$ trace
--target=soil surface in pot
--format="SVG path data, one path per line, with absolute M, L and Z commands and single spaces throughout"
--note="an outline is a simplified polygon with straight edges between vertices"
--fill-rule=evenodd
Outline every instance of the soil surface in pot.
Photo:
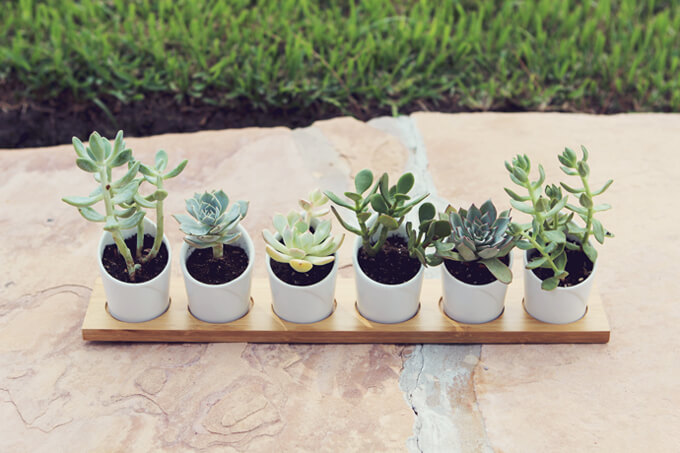
M 300 272 L 296 271 L 287 263 L 281 263 L 269 258 L 271 267 L 274 274 L 281 280 L 291 285 L 300 286 L 308 286 L 319 282 L 329 275 L 333 267 L 333 262 L 319 266 L 313 266 L 309 272 Z
M 162 243 L 159 252 L 154 259 L 142 265 L 140 270 L 136 272 L 135 282 L 130 280 L 125 261 L 115 244 L 110 244 L 105 247 L 102 258 L 102 264 L 109 274 L 118 280 L 128 283 L 142 283 L 151 280 L 160 274 L 166 266 L 168 262 L 168 251 L 164 243 Z M 143 244 L 143 256 L 153 247 L 154 237 L 145 233 Z M 127 246 L 131 252 L 134 258 L 136 254 L 136 240 L 137 236 L 136 234 L 125 240 Z
M 558 287 L 567 287 L 574 286 L 581 283 L 592 273 L 594 266 L 588 257 L 581 250 L 566 250 L 567 260 L 567 264 L 565 269 L 569 274 L 566 278 L 559 283 Z M 553 269 L 545 268 L 539 268 L 531 270 L 539 279 L 544 280 L 553 276 Z M 540 255 L 537 250 L 533 249 L 528 251 L 528 260 L 530 261 Z
M 421 263 L 415 258 L 411 258 L 408 251 L 406 239 L 398 236 L 391 236 L 386 241 L 382 248 L 376 255 L 372 257 L 367 255 L 362 246 L 358 252 L 358 263 L 361 269 L 368 277 L 377 282 L 385 284 L 400 284 L 409 281 L 420 271 Z
M 450 274 L 462 282 L 473 285 L 484 285 L 493 282 L 497 280 L 489 270 L 483 264 L 478 261 L 468 262 L 462 262 L 446 259 L 444 262 L 445 267 Z M 504 257 L 500 258 L 500 261 L 509 266 L 510 259 L 509 254 Z
M 233 280 L 240 276 L 247 268 L 249 261 L 248 255 L 243 248 L 236 246 L 223 244 L 223 256 L 219 258 L 214 258 L 212 248 L 200 249 L 194 250 L 186 261 L 187 272 L 195 279 L 206 284 L 223 284 Z

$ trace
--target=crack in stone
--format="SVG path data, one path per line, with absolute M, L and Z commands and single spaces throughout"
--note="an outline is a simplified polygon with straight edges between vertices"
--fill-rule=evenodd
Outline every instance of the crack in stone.
M 66 425 L 72 422 L 74 418 L 71 418 L 64 422 L 59 423 L 53 426 L 48 429 L 44 429 L 39 426 L 35 426 L 35 423 L 42 417 L 48 413 L 50 404 L 60 398 L 60 395 L 52 399 L 45 410 L 38 415 L 31 421 L 29 421 L 25 418 L 16 402 L 14 400 L 9 390 L 4 388 L 0 388 L 0 392 L 5 392 L 8 398 L 1 402 L 5 402 L 10 404 L 14 407 L 15 411 L 24 425 L 29 429 L 36 429 L 44 433 L 49 433 L 58 427 Z
M 413 439 L 418 452 L 422 452 L 423 451 L 420 445 L 420 433 L 422 426 L 419 416 L 419 412 L 415 402 L 414 393 L 419 386 L 421 377 L 424 367 L 424 357 L 422 349 L 424 345 L 416 345 L 413 350 L 406 359 L 402 355 L 402 372 L 409 366 L 408 363 L 413 362 L 416 364 L 417 370 L 416 376 L 413 385 L 409 387 L 408 383 L 404 384 L 406 388 L 402 388 L 405 392 L 406 399 L 415 415 L 414 434 L 409 440 Z M 403 376 L 407 376 L 407 373 L 402 373 Z
M 472 433 L 481 432 L 482 438 L 476 448 L 488 448 L 489 443 L 486 434 L 486 427 L 478 407 L 472 373 L 469 373 L 464 362 L 465 353 L 480 356 L 481 348 L 457 345 L 417 345 L 403 361 L 400 383 L 405 398 L 415 415 L 413 434 L 407 441 L 408 450 L 420 452 L 433 448 L 440 448 L 452 451 L 471 447 L 469 434 L 465 435 L 466 430 Z M 432 176 L 429 171 L 429 163 L 424 142 L 414 118 L 403 116 L 396 118 L 382 117 L 369 121 L 368 124 L 399 139 L 409 152 L 409 157 L 405 169 L 415 174 L 417 184 L 414 189 L 418 193 L 429 193 L 428 201 L 432 202 L 439 209 L 444 209 L 448 202 L 439 196 Z M 466 410 L 462 404 L 454 408 L 450 400 L 450 396 L 465 398 L 466 389 L 458 383 L 459 379 L 469 379 L 471 390 L 466 393 L 474 399 L 474 406 Z M 434 362 L 426 364 L 426 356 L 430 355 L 435 359 L 445 357 L 447 348 L 454 348 L 463 355 L 453 354 L 454 362 L 450 364 L 451 368 L 441 366 Z M 426 276 L 431 278 L 437 276 L 437 269 L 426 269 Z M 414 212 L 408 214 L 416 221 Z M 435 444 L 442 441 L 448 443 L 444 445 Z M 429 371 L 424 370 L 427 365 Z M 471 349 L 466 351 L 460 348 Z

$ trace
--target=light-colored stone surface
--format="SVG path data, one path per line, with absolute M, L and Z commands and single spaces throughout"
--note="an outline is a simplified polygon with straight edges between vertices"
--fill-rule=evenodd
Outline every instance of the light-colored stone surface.
M 100 232 L 98 226 L 84 221 L 73 208 L 61 203 L 60 196 L 89 194 L 92 178 L 74 166 L 74 154 L 70 145 L 38 150 L 0 151 L 0 227 L 4 235 L 0 245 L 0 381 L 0 451 L 400 451 L 411 434 L 414 416 L 398 384 L 404 347 L 377 345 L 336 346 L 216 344 L 204 345 L 88 344 L 81 341 L 80 328 L 92 284 L 98 273 L 94 251 Z M 273 212 L 296 208 L 296 200 L 316 186 L 342 192 L 350 187 L 350 172 L 359 156 L 339 157 L 336 146 L 315 128 L 292 131 L 277 129 L 251 129 L 127 139 L 140 160 L 149 162 L 158 148 L 167 149 L 172 163 L 188 157 L 191 161 L 181 176 L 168 182 L 167 212 L 182 212 L 184 198 L 204 189 L 222 188 L 234 199 L 249 199 L 252 205 L 244 224 L 252 234 L 257 250 L 256 275 L 265 276 L 260 230 L 268 226 Z M 404 165 L 407 152 L 392 137 L 362 123 L 342 121 L 332 127 L 337 137 L 352 136 L 357 143 L 376 142 L 375 153 L 394 153 L 389 165 Z M 181 243 L 181 234 L 172 219 L 166 220 L 166 230 L 175 251 Z M 179 266 L 175 255 L 172 272 L 179 277 Z M 350 255 L 341 256 L 345 267 Z
M 680 251 L 677 231 L 676 192 L 679 163 L 680 115 L 665 115 L 471 114 L 449 115 L 423 113 L 404 118 L 380 118 L 366 124 L 347 118 L 318 122 L 308 129 L 250 129 L 170 135 L 127 140 L 141 160 L 150 160 L 157 148 L 167 149 L 173 162 L 189 157 L 190 163 L 182 177 L 169 181 L 168 212 L 183 211 L 183 199 L 203 189 L 222 188 L 233 198 L 250 199 L 251 209 L 244 223 L 257 247 L 256 275 L 265 276 L 260 230 L 269 226 L 271 214 L 294 208 L 297 199 L 316 186 L 341 192 L 351 187 L 351 176 L 365 166 L 397 176 L 405 167 L 418 175 L 418 190 L 429 190 L 436 205 L 480 203 L 491 196 L 500 207 L 509 205 L 502 188 L 510 184 L 502 162 L 523 151 L 544 164 L 549 180 L 560 176 L 555 156 L 564 145 L 590 147 L 593 181 L 617 180 L 605 197 L 615 208 L 601 219 L 618 236 L 602 247 L 598 284 L 613 329 L 609 345 L 506 346 L 262 345 L 230 344 L 191 345 L 87 344 L 80 340 L 80 327 L 92 283 L 98 274 L 93 248 L 101 232 L 58 199 L 63 195 L 87 194 L 93 182 L 74 166 L 71 146 L 0 152 L 0 230 L 0 417 L 0 451 L 487 451 L 672 451 L 677 449 L 680 420 L 680 356 L 675 345 L 680 342 L 677 267 Z M 182 236 L 170 218 L 166 230 L 176 250 Z M 351 275 L 348 246 L 340 254 L 341 273 Z M 180 276 L 176 256 L 172 272 Z
M 603 223 L 618 236 L 601 247 L 597 283 L 612 327 L 611 342 L 606 345 L 584 345 L 484 346 L 474 377 L 476 392 L 492 447 L 502 452 L 552 451 L 677 451 L 680 444 L 680 384 L 680 355 L 677 346 L 680 341 L 680 317 L 678 267 L 680 248 L 678 237 L 678 180 L 680 165 L 680 115 L 642 114 L 603 116 L 555 114 L 488 114 L 448 115 L 414 114 L 428 152 L 431 171 L 440 194 L 457 203 L 482 202 L 490 196 L 502 205 L 508 204 L 502 188 L 511 185 L 502 163 L 518 153 L 526 153 L 545 166 L 548 181 L 561 179 L 556 156 L 566 146 L 586 145 L 591 152 L 592 182 L 602 183 L 611 176 L 616 182 L 602 198 L 614 206 L 614 210 L 602 214 Z

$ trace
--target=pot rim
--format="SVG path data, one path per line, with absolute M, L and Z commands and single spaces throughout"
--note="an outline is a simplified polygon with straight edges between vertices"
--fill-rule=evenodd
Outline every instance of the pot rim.
M 491 282 L 485 284 L 477 285 L 467 283 L 462 281 L 456 277 L 451 274 L 443 263 L 441 265 L 443 273 L 450 278 L 455 280 L 461 285 L 465 287 L 476 288 L 485 288 L 496 283 L 499 283 L 503 285 L 509 286 L 512 282 L 506 284 L 506 283 L 501 282 L 497 279 Z M 508 266 L 510 269 L 513 265 L 514 259 L 512 251 L 507 255 L 511 258 Z M 514 281 L 514 274 L 513 279 Z
M 145 285 L 149 285 L 154 283 L 161 278 L 168 270 L 170 266 L 172 258 L 172 253 L 170 245 L 166 235 L 163 234 L 162 242 L 164 243 L 168 252 L 168 259 L 166 264 L 162 271 L 158 275 L 151 279 L 144 282 L 136 283 L 125 282 L 118 279 L 109 273 L 103 265 L 102 261 L 102 257 L 104 249 L 110 243 L 104 244 L 104 240 L 107 235 L 112 238 L 110 232 L 104 231 L 100 238 L 98 246 L 98 258 L 97 256 L 98 265 L 102 274 L 106 276 L 119 285 L 126 287 L 134 287 L 138 288 Z M 122 231 L 124 240 L 137 233 L 135 228 Z M 143 220 L 146 224 L 150 224 L 157 231 L 156 223 L 149 219 L 145 216 Z
M 248 264 L 246 268 L 239 276 L 232 280 L 221 284 L 208 284 L 197 280 L 189 273 L 185 263 L 192 252 L 197 249 L 189 245 L 183 239 L 180 251 L 180 263 L 183 275 L 197 286 L 208 289 L 216 289 L 225 287 L 231 284 L 235 284 L 244 279 L 250 274 L 254 266 L 255 254 L 255 249 L 251 238 L 247 231 L 240 223 L 237 228 L 241 233 L 246 243 L 246 252 L 248 255 Z
M 376 281 L 368 276 L 361 268 L 358 262 L 357 254 L 362 245 L 362 238 L 358 235 L 355 240 L 352 257 L 352 261 L 355 272 L 372 283 L 386 288 L 400 288 L 410 284 L 422 276 L 424 272 L 424 268 L 423 264 L 419 262 L 419 271 L 410 279 L 404 282 L 396 284 L 387 284 Z M 405 237 L 399 233 L 395 234 L 403 238 Z
M 549 291 L 541 289 L 543 291 L 550 292 L 559 290 L 560 291 L 566 291 L 576 289 L 585 284 L 594 276 L 597 269 L 597 260 L 593 264 L 593 268 L 589 276 L 579 283 L 568 287 L 557 287 L 553 290 Z M 537 276 L 534 273 L 531 269 L 527 269 L 526 267 L 528 263 L 527 254 L 528 256 L 528 249 L 523 254 L 524 270 L 525 278 L 530 278 L 540 283 L 544 282 Z M 528 277 L 525 276 L 528 275 Z

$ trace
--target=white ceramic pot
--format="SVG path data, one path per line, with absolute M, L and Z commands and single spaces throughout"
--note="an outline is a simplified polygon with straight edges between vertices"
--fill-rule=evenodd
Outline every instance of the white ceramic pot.
M 546 291 L 540 288 L 542 281 L 530 270 L 526 268 L 528 255 L 524 252 L 524 302 L 525 310 L 533 317 L 542 322 L 557 324 L 567 324 L 578 320 L 584 316 L 594 277 L 597 267 L 595 263 L 592 273 L 582 282 L 577 285 L 569 287 L 558 287 L 551 291 Z
M 377 282 L 366 275 L 361 269 L 358 262 L 357 254 L 362 245 L 361 237 L 357 237 L 354 244 L 352 260 L 355 273 L 355 277 L 357 297 L 357 308 L 363 317 L 372 321 L 386 324 L 403 322 L 413 317 L 418 311 L 424 272 L 422 265 L 414 277 L 408 281 L 400 284 L 390 285 Z M 400 229 L 396 232 L 392 232 L 391 236 L 399 234 Z
M 452 275 L 442 263 L 443 308 L 446 314 L 451 318 L 459 322 L 470 324 L 479 324 L 493 321 L 503 312 L 506 293 L 509 285 L 497 280 L 487 284 L 479 285 L 469 284 L 461 281 Z M 513 266 L 511 254 L 509 267 Z
M 232 245 L 241 247 L 246 253 L 248 257 L 248 264 L 244 272 L 234 280 L 221 284 L 206 284 L 195 279 L 187 270 L 186 261 L 196 249 L 183 242 L 180 253 L 180 263 L 185 283 L 188 300 L 189 308 L 193 316 L 202 321 L 213 323 L 227 323 L 243 317 L 248 311 L 250 307 L 250 299 L 252 276 L 255 255 L 253 243 L 247 231 L 239 224 L 237 228 L 242 236 Z
M 168 240 L 164 234 L 163 240 L 168 252 L 168 263 L 161 273 L 151 280 L 140 283 L 129 283 L 118 280 L 109 274 L 104 267 L 101 259 L 105 247 L 110 244 L 114 244 L 113 238 L 109 232 L 104 232 L 99 241 L 98 254 L 98 262 L 108 305 L 108 311 L 115 318 L 124 322 L 143 322 L 156 318 L 166 311 L 170 302 L 169 295 L 170 271 L 172 255 Z M 156 224 L 144 217 L 144 234 L 156 235 Z M 136 235 L 136 228 L 122 231 L 124 239 Z
M 297 323 L 312 323 L 320 321 L 330 316 L 333 310 L 338 260 L 336 255 L 331 271 L 322 281 L 306 286 L 291 285 L 278 278 L 273 272 L 271 266 L 271 258 L 267 257 L 267 266 L 274 310 L 279 317 L 287 321 Z

